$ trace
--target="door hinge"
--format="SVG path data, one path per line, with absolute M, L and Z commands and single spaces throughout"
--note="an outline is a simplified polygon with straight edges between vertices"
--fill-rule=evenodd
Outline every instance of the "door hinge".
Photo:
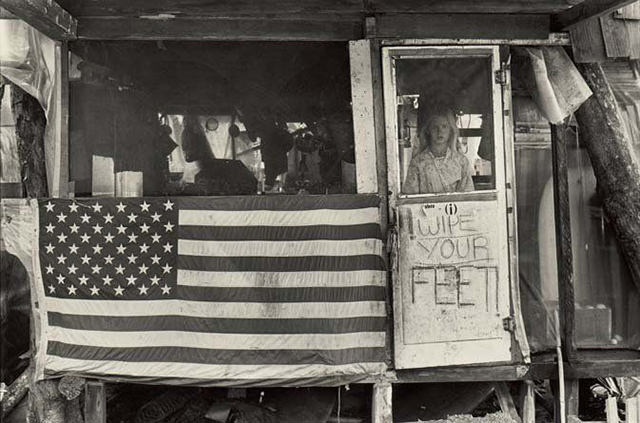
M 506 72 L 504 68 L 500 69 L 495 71 L 495 82 L 496 84 L 505 85 L 507 84 L 507 76 Z
M 515 320 L 512 315 L 503 319 L 503 326 L 504 330 L 512 333 L 515 332 L 516 326 Z

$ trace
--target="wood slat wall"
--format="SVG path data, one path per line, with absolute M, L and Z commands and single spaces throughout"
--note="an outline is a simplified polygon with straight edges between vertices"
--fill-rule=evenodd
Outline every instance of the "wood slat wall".
M 632 59 L 640 59 L 640 0 L 632 4 L 597 19 L 591 19 L 580 23 L 570 28 L 570 33 L 575 62 L 586 63 L 603 62 L 609 59 L 625 58 Z

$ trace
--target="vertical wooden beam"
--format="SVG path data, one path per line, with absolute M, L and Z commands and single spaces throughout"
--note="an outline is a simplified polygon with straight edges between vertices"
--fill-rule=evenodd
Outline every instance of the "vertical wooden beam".
M 376 164 L 376 156 L 373 82 L 371 48 L 371 40 L 359 40 L 349 42 L 351 87 L 356 165 L 357 193 L 378 193 L 378 182 Z
M 518 414 L 512 397 L 510 392 L 509 387 L 506 382 L 496 382 L 494 385 L 495 392 L 501 409 L 503 413 L 509 416 L 513 420 L 518 423 L 522 423 L 522 420 Z
M 63 198 L 68 197 L 69 191 L 69 133 L 68 126 L 69 104 L 69 83 L 68 79 L 69 69 L 69 61 L 68 46 L 66 41 L 56 43 L 55 49 L 55 63 L 54 100 L 51 105 L 54 109 L 54 121 L 47 124 L 53 124 L 55 129 L 53 136 L 55 144 L 54 151 L 54 159 L 53 180 L 50 185 L 52 188 L 50 193 L 52 197 Z
M 569 421 L 569 416 L 579 416 L 579 379 L 570 379 L 565 381 L 565 405 L 566 409 L 567 421 Z
M 626 410 L 626 423 L 640 423 L 640 394 L 634 397 L 628 398 L 625 400 Z
M 556 251 L 558 268 L 559 312 L 562 349 L 566 359 L 570 361 L 576 357 L 576 347 L 574 337 L 574 290 L 570 212 L 568 178 L 568 161 L 567 144 L 569 127 L 566 122 L 551 126 L 554 196 L 554 208 L 556 232 Z
M 381 382 L 373 385 L 372 400 L 372 423 L 393 423 L 392 408 L 392 385 L 387 382 Z
M 617 404 L 617 398 L 614 396 L 609 396 L 606 400 L 605 404 L 606 406 L 606 423 L 619 423 L 618 409 Z
M 85 423 L 106 423 L 107 419 L 107 409 L 105 386 L 103 382 L 95 381 L 87 381 L 85 388 L 85 398 L 84 411 Z
M 535 399 L 534 382 L 530 380 L 525 380 L 522 385 L 522 392 L 521 415 L 523 423 L 535 423 Z
M 382 61 L 381 42 L 378 40 L 371 40 L 371 64 L 373 91 L 374 121 L 376 152 L 376 158 L 377 178 L 378 192 L 386 199 L 388 192 L 387 165 L 386 130 L 384 110 L 385 110 L 382 68 Z M 387 217 L 385 212 L 384 217 Z

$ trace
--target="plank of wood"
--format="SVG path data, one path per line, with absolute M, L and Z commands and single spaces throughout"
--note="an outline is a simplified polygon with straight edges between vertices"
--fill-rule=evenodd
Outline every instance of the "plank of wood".
M 97 17 L 135 17 L 143 15 L 155 15 L 163 13 L 171 13 L 177 16 L 194 17 L 218 17 L 247 16 L 273 18 L 295 15 L 299 16 L 315 14 L 337 14 L 360 13 L 364 10 L 362 0 L 263 0 L 259 1 L 251 0 L 191 0 L 187 1 L 165 0 L 143 1 L 115 0 L 88 1 L 66 0 L 59 0 L 61 5 L 78 18 L 90 16 Z
M 551 379 L 557 376 L 557 368 L 556 363 L 550 362 L 543 363 L 534 363 L 527 365 L 503 365 L 481 366 L 456 366 L 415 370 L 396 370 L 396 375 L 397 381 L 402 383 L 453 382 L 496 381 L 496 380 L 507 381 L 538 379 Z
M 191 18 L 179 17 L 171 19 L 105 18 L 79 18 L 77 35 L 79 39 L 114 40 L 259 40 L 300 41 L 345 41 L 363 38 L 362 21 L 337 19 L 333 18 L 310 20 L 267 19 L 257 18 Z
M 535 399 L 534 382 L 529 380 L 523 382 L 522 389 L 522 404 L 521 408 L 522 420 L 523 423 L 535 423 Z
M 350 41 L 349 45 L 352 103 L 356 165 L 357 193 L 378 193 L 375 128 L 373 96 L 373 87 L 371 55 L 371 40 Z
M 632 20 L 640 20 L 640 1 L 636 1 L 636 2 L 628 5 L 614 12 L 614 17 L 621 19 Z
M 576 24 L 590 19 L 594 19 L 611 13 L 638 0 L 585 0 L 577 5 L 553 15 L 551 19 L 553 30 L 565 30 Z
M 624 25 L 626 26 L 629 37 L 629 59 L 636 60 L 640 59 L 640 20 L 624 20 Z
M 578 415 L 579 413 L 578 407 L 579 407 L 579 379 L 565 379 L 565 396 L 566 412 L 567 416 L 572 415 Z
M 562 347 L 565 358 L 570 361 L 576 356 L 576 346 L 574 336 L 575 299 L 574 292 L 572 245 L 570 214 L 568 176 L 568 158 L 567 147 L 571 139 L 576 135 L 566 123 L 551 126 L 554 196 L 554 208 L 555 220 L 557 268 L 558 273 L 559 313 L 561 320 L 561 335 Z
M 55 66 L 56 70 L 53 90 L 54 90 L 55 113 L 53 117 L 55 122 L 53 127 L 57 129 L 53 135 L 53 139 L 55 143 L 54 152 L 54 159 L 53 180 L 50 184 L 51 188 L 50 196 L 58 198 L 64 198 L 68 197 L 69 191 L 69 86 L 68 74 L 69 66 L 69 54 L 67 42 L 64 41 L 56 44 L 55 49 Z
M 85 386 L 84 413 L 85 419 L 85 423 L 106 423 L 107 419 L 107 407 L 105 386 L 103 382 L 93 381 L 88 381 Z
M 617 398 L 614 396 L 609 396 L 606 400 L 605 404 L 606 406 L 606 423 L 619 423 L 619 419 L 617 403 Z
M 625 418 L 626 423 L 640 423 L 640 395 L 625 399 L 626 419 Z
M 479 1 L 457 0 L 396 0 L 392 1 L 386 0 L 369 0 L 370 11 L 384 13 L 489 13 L 542 14 L 555 13 L 569 8 L 576 1 L 540 0 L 535 1 L 519 0 L 512 0 L 508 1 L 500 0 L 487 0 Z
M 376 16 L 376 38 L 435 38 L 504 39 L 535 39 L 546 38 L 549 33 L 549 23 L 547 15 L 483 14 L 388 14 Z
M 75 18 L 53 0 L 0 0 L 0 7 L 4 8 L 42 33 L 55 40 L 74 39 L 76 34 L 77 22 Z
M 372 417 L 371 419 L 372 423 L 393 423 L 392 402 L 392 384 L 385 382 L 380 383 L 373 384 L 372 401 Z
M 571 44 L 573 53 L 574 61 L 578 63 L 600 63 L 606 61 L 606 53 L 599 19 L 592 19 L 578 24 L 571 27 L 570 32 Z
M 549 33 L 547 37 L 539 39 L 473 39 L 451 38 L 431 38 L 409 39 L 386 39 L 380 40 L 382 46 L 397 46 L 401 45 L 414 46 L 427 45 L 425 46 L 440 45 L 509 45 L 540 46 L 570 46 L 571 42 L 568 31 L 560 33 Z
M 585 378 L 608 377 L 621 377 L 640 374 L 640 360 L 608 360 L 586 361 L 573 362 L 567 369 L 567 377 L 584 379 Z
M 522 420 L 517 411 L 507 383 L 503 381 L 504 382 L 496 382 L 494 385 L 494 389 L 502 412 L 506 414 L 511 417 L 514 421 L 518 423 L 522 423 Z
M 604 40 L 606 53 L 609 58 L 630 57 L 630 41 L 624 21 L 613 19 L 612 14 L 608 14 L 599 18 L 601 24 L 603 40 Z

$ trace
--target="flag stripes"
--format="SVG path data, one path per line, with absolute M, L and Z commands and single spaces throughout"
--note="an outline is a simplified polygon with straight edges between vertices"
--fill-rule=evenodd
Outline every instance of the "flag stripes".
M 373 250 L 378 250 L 382 248 L 382 241 L 378 239 L 369 239 L 347 240 L 339 242 L 332 240 L 280 241 L 231 241 L 209 240 L 192 240 L 178 239 L 178 253 L 185 256 L 222 257 L 243 257 L 247 256 L 276 257 L 317 256 L 367 255 Z
M 342 272 L 323 271 L 307 272 L 245 272 L 239 273 L 231 272 L 198 271 L 178 269 L 177 277 L 179 285 L 218 287 L 235 287 L 239 288 L 264 287 L 298 288 L 309 287 L 339 287 L 372 286 L 386 286 L 386 271 L 365 270 Z
M 77 374 L 114 375 L 125 375 L 147 381 L 151 380 L 160 381 L 164 379 L 175 378 L 177 383 L 189 383 L 189 377 L 203 383 L 207 381 L 214 384 L 216 380 L 237 380 L 239 384 L 246 385 L 247 381 L 260 381 L 270 379 L 277 379 L 284 382 L 301 378 L 319 378 L 326 379 L 328 375 L 335 377 L 338 382 L 344 381 L 340 376 L 378 374 L 386 369 L 385 365 L 378 361 L 382 351 L 372 350 L 373 360 L 341 365 L 326 363 L 300 364 L 282 364 L 270 363 L 266 365 L 247 364 L 191 363 L 181 359 L 168 365 L 164 361 L 147 361 L 133 362 L 121 360 L 100 360 L 93 357 L 77 359 L 73 358 L 65 358 L 65 349 L 55 349 L 53 354 L 47 357 L 46 365 L 49 370 L 56 373 L 70 372 Z M 305 357 L 321 357 L 310 352 L 306 352 Z M 120 357 L 126 356 L 128 352 L 119 353 Z M 259 355 L 261 351 L 253 351 L 254 355 Z M 320 384 L 320 379 L 315 381 Z M 300 362 L 306 363 L 304 359 Z
M 125 332 L 130 331 L 175 331 L 180 330 L 194 332 L 253 334 L 332 334 L 366 332 L 384 332 L 386 327 L 386 317 L 323 318 L 277 319 L 270 318 L 260 319 L 239 318 L 235 319 L 227 318 L 220 319 L 170 315 L 166 316 L 92 316 L 54 312 L 48 312 L 48 325 L 57 327 L 82 330 L 109 331 Z
M 289 226 L 282 227 L 262 226 L 212 226 L 184 225 L 180 226 L 178 234 L 181 239 L 198 240 L 206 240 L 213 239 L 221 241 L 299 241 L 319 239 L 330 240 L 344 240 L 373 238 L 382 239 L 379 223 L 367 223 L 357 225 L 343 225 L 339 226 L 333 225 Z
M 56 298 L 48 298 L 48 311 L 95 316 L 108 316 L 112 315 L 127 316 L 138 316 L 142 315 L 155 316 L 171 315 L 216 318 L 278 318 L 282 319 L 297 318 L 324 318 L 328 317 L 341 318 L 375 316 L 386 316 L 385 301 L 367 301 L 326 303 L 322 302 L 306 303 L 249 303 L 219 302 L 209 303 L 201 301 L 169 300 L 143 301 L 133 300 L 71 300 Z
M 56 342 L 97 347 L 105 346 L 105 337 L 110 337 L 108 346 L 115 348 L 131 348 L 143 345 L 147 347 L 177 347 L 188 346 L 192 348 L 242 350 L 261 349 L 280 349 L 285 348 L 295 350 L 332 350 L 377 347 L 385 347 L 384 333 L 376 332 L 361 332 L 341 334 L 245 334 L 211 333 L 176 331 L 153 332 L 137 331 L 130 331 L 119 333 L 117 337 L 113 337 L 111 331 L 81 330 L 52 327 L 49 336 L 49 342 Z
M 378 361 L 384 348 L 359 348 L 336 350 L 289 350 L 285 353 L 280 349 L 233 350 L 225 349 L 215 350 L 200 348 L 178 347 L 140 347 L 124 348 L 81 346 L 50 341 L 47 350 L 49 354 L 64 357 L 87 360 L 139 362 L 192 363 L 207 364 L 272 365 L 296 363 L 304 362 L 308 365 L 321 364 L 342 365 L 340 364 L 365 363 Z
M 189 255 L 178 255 L 177 264 L 180 269 L 207 271 L 236 272 L 283 272 L 322 271 L 328 269 L 335 271 L 374 270 L 384 270 L 385 264 L 382 258 L 378 255 L 369 255 L 335 256 L 317 256 L 277 257 L 253 257 L 249 256 L 231 257 L 205 257 Z
M 369 286 L 330 288 L 318 287 L 296 288 L 229 288 L 182 286 L 178 285 L 176 294 L 178 298 L 191 301 L 205 301 L 210 302 L 213 297 L 218 302 L 283 303 L 343 302 L 364 301 L 385 301 L 386 291 L 385 287 Z
M 352 196 L 284 196 L 154 199 L 47 200 L 40 202 L 40 256 L 44 282 L 42 346 L 39 359 L 47 373 L 71 373 L 184 383 L 196 380 L 238 381 L 238 385 L 278 380 L 289 381 L 312 380 L 316 383 L 337 384 L 385 371 L 387 347 L 387 277 L 378 197 L 356 195 Z
M 359 209 L 356 214 L 351 210 L 334 210 L 328 209 L 300 210 L 293 213 L 285 211 L 255 210 L 214 211 L 208 210 L 180 210 L 178 225 L 216 226 L 243 226 L 247 227 L 260 226 L 305 226 L 328 225 L 357 225 L 370 223 L 379 218 L 379 209 L 374 207 Z

